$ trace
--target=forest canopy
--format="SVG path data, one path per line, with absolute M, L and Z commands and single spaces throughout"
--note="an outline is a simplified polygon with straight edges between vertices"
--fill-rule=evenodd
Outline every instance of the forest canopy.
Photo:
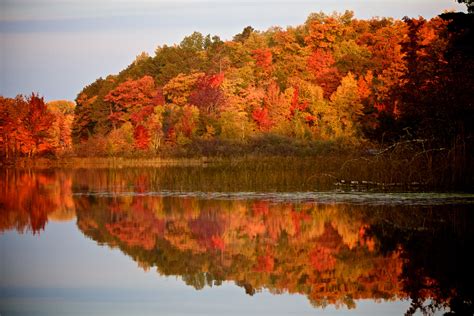
M 421 17 L 398 20 L 391 18 L 356 19 L 351 11 L 329 15 L 321 12 L 310 14 L 304 24 L 285 28 L 275 27 L 261 32 L 248 25 L 231 40 L 223 41 L 218 37 L 194 32 L 175 46 L 158 46 L 153 57 L 143 52 L 126 68 L 117 74 L 98 79 L 79 92 L 74 110 L 52 106 L 45 108 L 38 96 L 0 99 L 2 156 L 30 156 L 68 151 L 95 156 L 113 156 L 133 153 L 155 155 L 182 150 L 199 155 L 209 154 L 223 144 L 244 147 L 263 139 L 271 146 L 276 143 L 283 144 L 339 143 L 358 146 L 364 144 L 388 146 L 398 142 L 423 143 L 423 150 L 442 151 L 463 145 L 464 156 L 472 141 L 473 106 L 471 89 L 474 84 L 473 15 L 460 13 L 446 13 L 428 20 Z

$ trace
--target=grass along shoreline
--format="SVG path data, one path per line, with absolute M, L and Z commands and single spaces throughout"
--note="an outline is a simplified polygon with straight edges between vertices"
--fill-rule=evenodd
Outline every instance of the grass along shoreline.
M 250 177 L 274 173 L 284 172 L 298 176 L 305 175 L 304 181 L 319 181 L 327 184 L 331 183 L 344 190 L 359 189 L 401 190 L 406 189 L 413 190 L 459 190 L 473 193 L 474 174 L 472 164 L 469 160 L 461 164 L 448 153 L 432 153 L 425 155 L 392 150 L 379 153 L 359 149 L 359 150 L 334 151 L 308 156 L 274 155 L 253 154 L 226 156 L 178 157 L 81 157 L 23 158 L 9 164 L 3 164 L 0 168 L 24 170 L 65 169 L 75 170 L 82 169 L 119 169 L 166 168 L 182 168 L 192 170 L 206 169 L 216 173 L 233 173 L 244 172 Z

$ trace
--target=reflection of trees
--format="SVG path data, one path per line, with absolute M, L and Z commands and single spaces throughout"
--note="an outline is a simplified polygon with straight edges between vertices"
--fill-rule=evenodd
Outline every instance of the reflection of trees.
M 71 188 L 72 184 L 72 178 L 70 173 L 61 171 L 52 171 L 36 173 L 29 171 L 24 171 L 5 169 L 0 169 L 0 231 L 11 229 L 16 229 L 19 231 L 30 230 L 34 233 L 38 232 L 43 229 L 48 220 L 64 220 L 73 218 L 75 215 Z
M 293 204 L 245 201 L 213 201 L 188 198 L 142 196 L 105 198 L 97 199 L 91 196 L 77 198 L 78 227 L 87 235 L 102 243 L 119 248 L 132 257 L 144 268 L 156 267 L 159 273 L 165 275 L 179 275 L 188 284 L 198 289 L 219 284 L 225 280 L 233 281 L 250 294 L 266 289 L 274 293 L 288 292 L 305 294 L 316 307 L 332 304 L 354 307 L 354 300 L 366 298 L 379 299 L 395 299 L 401 295 L 401 285 L 398 281 L 402 263 L 396 251 L 384 257 L 374 250 L 372 239 L 366 236 L 364 220 L 361 211 L 342 206 L 316 206 L 312 204 Z
M 472 227 L 474 220 L 474 215 L 470 206 L 458 206 L 447 208 L 432 208 L 398 210 L 397 212 L 378 212 L 374 214 L 377 219 L 370 229 L 370 234 L 379 240 L 381 252 L 388 253 L 401 248 L 401 257 L 405 262 L 401 276 L 404 290 L 412 300 L 411 306 L 407 314 L 414 314 L 418 309 L 425 314 L 431 314 L 441 309 L 449 307 L 452 314 L 461 315 L 474 315 L 474 289 L 473 285 L 474 278 L 471 255 L 474 238 Z
M 224 281 L 233 281 L 251 295 L 264 289 L 274 293 L 298 293 L 306 295 L 314 306 L 325 306 L 331 304 L 354 307 L 357 299 L 391 300 L 401 297 L 411 297 L 412 305 L 408 313 L 420 310 L 427 313 L 446 307 L 460 314 L 473 314 L 473 274 L 469 256 L 473 240 L 472 225 L 474 216 L 468 206 L 446 207 L 427 207 L 320 205 L 309 203 L 275 203 L 264 201 L 201 200 L 194 198 L 165 197 L 127 194 L 103 196 L 93 194 L 72 196 L 72 191 L 147 192 L 160 189 L 160 185 L 172 179 L 173 171 L 154 169 L 149 177 L 146 169 L 63 172 L 59 170 L 37 172 L 2 169 L 0 173 L 0 232 L 9 229 L 41 231 L 48 220 L 68 220 L 77 215 L 77 225 L 84 234 L 101 244 L 116 247 L 131 257 L 144 269 L 155 268 L 160 274 L 180 276 L 186 283 L 198 289 L 220 284 Z M 186 180 L 180 169 L 178 178 Z

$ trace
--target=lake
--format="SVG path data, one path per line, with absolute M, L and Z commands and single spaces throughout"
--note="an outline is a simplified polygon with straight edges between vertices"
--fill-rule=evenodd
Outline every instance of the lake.
M 31 170 L 0 169 L 0 315 L 231 315 L 366 315 L 441 314 L 451 311 L 472 316 L 474 292 L 471 254 L 474 234 L 473 194 L 442 192 L 433 193 L 351 179 L 341 180 L 313 170 L 307 165 L 210 165 L 199 166 L 147 168 L 55 169 Z

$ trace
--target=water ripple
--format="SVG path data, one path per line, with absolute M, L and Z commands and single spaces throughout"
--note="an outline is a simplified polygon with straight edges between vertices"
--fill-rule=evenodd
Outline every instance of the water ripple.
M 313 202 L 323 204 L 335 204 L 339 203 L 350 204 L 377 205 L 441 205 L 464 204 L 474 204 L 474 194 L 461 193 L 382 193 L 329 191 L 325 192 L 316 191 L 306 192 L 206 192 L 196 191 L 190 192 L 163 190 L 164 191 L 140 192 L 119 192 L 101 191 L 79 192 L 72 194 L 76 196 L 113 197 L 128 197 L 132 196 L 143 197 L 151 196 L 164 197 L 194 198 L 210 200 L 264 200 L 278 202 Z

